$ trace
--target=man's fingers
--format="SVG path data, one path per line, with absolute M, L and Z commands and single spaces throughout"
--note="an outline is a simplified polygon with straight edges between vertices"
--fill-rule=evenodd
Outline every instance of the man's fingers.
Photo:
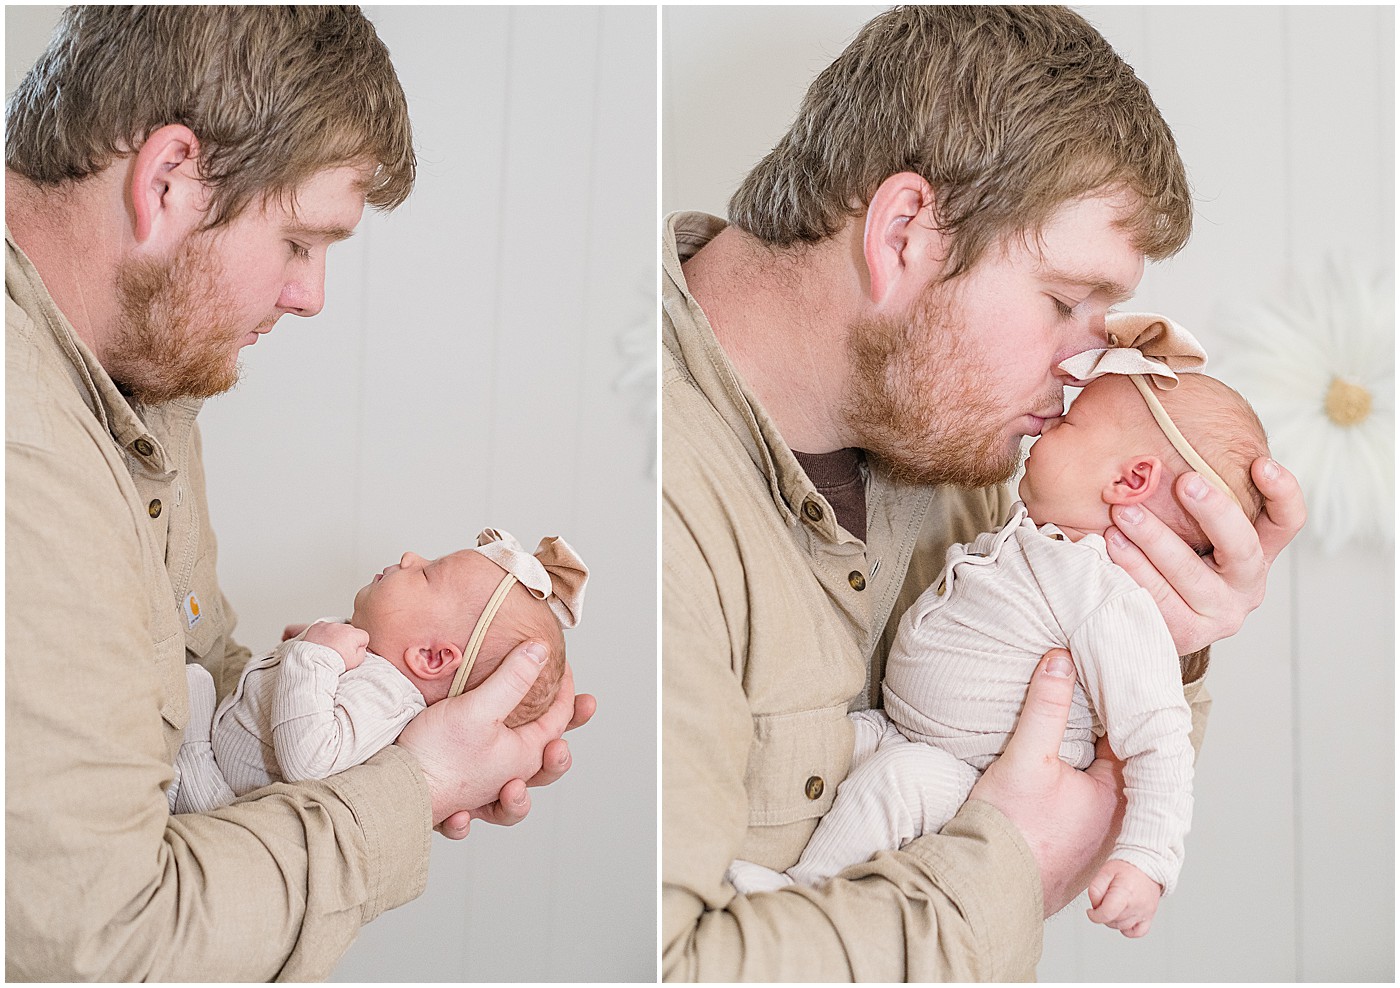
M 512 650 L 490 676 L 471 691 L 476 703 L 481 704 L 485 712 L 495 720 L 503 720 L 519 704 L 538 677 L 548 656 L 548 648 L 543 642 L 527 641 Z
M 498 800 L 472 811 L 472 817 L 498 826 L 512 826 L 522 821 L 528 815 L 531 805 L 530 797 L 525 783 L 520 779 L 510 780 L 502 789 Z
M 1183 600 L 1188 607 L 1199 612 L 1205 609 L 1207 600 L 1184 599 L 1177 588 L 1192 588 L 1209 598 L 1220 581 L 1212 569 L 1174 531 L 1151 512 L 1137 505 L 1115 506 L 1112 510 L 1112 519 L 1120 532 L 1137 547 L 1143 559 L 1125 553 L 1123 562 L 1118 561 L 1120 548 L 1110 539 L 1110 556 L 1142 586 L 1149 590 L 1164 613 L 1178 600 Z M 1240 511 L 1231 504 L 1231 508 L 1241 521 L 1246 521 Z M 1214 491 L 1215 498 L 1223 500 L 1223 496 Z
M 1267 572 L 1267 567 L 1258 533 L 1242 510 L 1225 495 L 1196 474 L 1190 473 L 1178 479 L 1176 488 L 1179 499 L 1197 521 L 1213 547 L 1212 558 L 1223 582 L 1249 597 L 1257 604 L 1263 595 Z
M 1301 489 L 1295 477 L 1272 458 L 1260 457 L 1254 461 L 1251 467 L 1252 478 L 1266 500 L 1264 510 L 1256 521 L 1255 526 L 1265 559 L 1270 564 L 1303 527 L 1307 513 Z
M 550 741 L 544 748 L 540 770 L 529 780 L 528 785 L 534 787 L 552 784 L 565 774 L 572 764 L 572 757 L 567 741 L 560 738 Z
M 1013 761 L 1038 761 L 1057 757 L 1067 724 L 1075 682 L 1075 669 L 1069 653 L 1062 649 L 1055 649 L 1044 655 L 1030 682 L 1022 712 L 1002 757 Z
M 452 814 L 437 825 L 436 830 L 448 839 L 460 840 L 468 836 L 472 816 L 470 812 L 462 811 Z
M 565 730 L 572 730 L 582 726 L 589 722 L 596 712 L 597 704 L 596 698 L 589 693 L 575 696 L 573 716 Z

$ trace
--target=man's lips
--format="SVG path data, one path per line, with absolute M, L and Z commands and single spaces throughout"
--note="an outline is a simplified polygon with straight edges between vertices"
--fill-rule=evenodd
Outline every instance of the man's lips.
M 1042 410 L 1042 413 L 1032 413 L 1025 417 L 1026 426 L 1023 430 L 1023 434 L 1029 436 L 1039 436 L 1043 430 L 1046 422 L 1061 417 L 1063 413 L 1062 408 Z
M 273 319 L 259 325 L 244 335 L 242 346 L 246 346 L 255 344 L 260 336 L 271 332 L 273 329 L 277 320 Z

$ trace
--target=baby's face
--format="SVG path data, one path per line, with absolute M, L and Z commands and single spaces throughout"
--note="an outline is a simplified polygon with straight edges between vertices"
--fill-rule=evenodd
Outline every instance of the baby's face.
M 1101 531 L 1110 524 L 1105 488 L 1114 480 L 1125 454 L 1130 455 L 1130 423 L 1136 422 L 1138 409 L 1129 402 L 1143 403 L 1132 382 L 1122 376 L 1106 376 L 1088 384 L 1061 419 L 1047 421 L 1040 437 L 1032 444 L 1018 492 L 1032 519 L 1039 524 L 1049 523 L 1084 530 Z
M 503 575 L 502 569 L 481 554 L 470 550 L 464 550 L 431 560 L 405 551 L 398 564 L 387 567 L 357 592 L 350 624 L 369 633 L 371 649 L 389 658 L 430 626 L 455 637 L 461 634 L 459 626 L 470 609 L 479 610 Z

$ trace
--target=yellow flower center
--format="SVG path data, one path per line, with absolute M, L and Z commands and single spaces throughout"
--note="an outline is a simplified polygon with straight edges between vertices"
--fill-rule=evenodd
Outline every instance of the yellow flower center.
M 1324 403 L 1327 416 L 1333 423 L 1345 427 L 1355 426 L 1369 417 L 1372 407 L 1372 394 L 1363 387 L 1338 377 L 1333 376 Z

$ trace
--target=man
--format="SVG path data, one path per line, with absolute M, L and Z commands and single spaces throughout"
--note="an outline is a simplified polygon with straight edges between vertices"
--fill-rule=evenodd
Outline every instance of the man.
M 877 704 L 885 655 L 902 611 L 937 577 L 947 547 L 1003 522 L 1021 440 L 1063 411 L 1062 359 L 1105 344 L 1104 313 L 1133 294 L 1145 262 L 1179 251 L 1191 229 L 1189 194 L 1175 143 L 1142 84 L 1089 24 L 1065 8 L 901 7 L 875 18 L 812 86 L 790 131 L 750 174 L 730 203 L 732 225 L 694 213 L 669 218 L 664 246 L 664 516 L 663 973 L 673 980 L 1019 980 L 1034 976 L 1043 920 L 1079 893 L 1111 845 L 1122 788 L 1107 744 L 1087 773 L 1073 771 L 1056 758 L 1075 681 L 1064 652 L 1050 653 L 1035 674 L 1013 742 L 946 829 L 848 870 L 827 885 L 739 897 L 723 875 L 734 858 L 782 870 L 793 864 L 850 766 L 848 711 Z M 1208 699 L 1201 685 L 1210 643 L 1232 634 L 1263 593 L 1267 566 L 1303 523 L 1298 486 L 1276 463 L 1258 461 L 1252 470 L 1269 506 L 1257 529 L 1198 477 L 1184 476 L 1177 491 L 1217 548 L 1203 561 L 1147 512 L 1115 514 L 1112 556 L 1157 598 L 1180 653 L 1199 744 Z
M 524 782 L 548 784 L 567 766 L 566 723 L 586 721 L 594 704 L 566 684 L 556 705 L 531 729 L 506 730 L 499 723 L 533 682 L 545 653 L 527 642 L 474 694 L 430 708 L 370 762 L 317 784 L 272 786 L 209 815 L 169 816 L 165 793 L 188 714 L 183 665 L 200 661 L 227 693 L 249 654 L 232 640 L 234 616 L 218 586 L 195 417 L 201 400 L 234 384 L 238 354 L 288 313 L 309 316 L 321 309 L 326 251 L 354 230 L 366 205 L 392 209 L 411 192 L 415 164 L 406 103 L 386 50 L 359 9 L 342 7 L 76 8 L 65 13 L 53 42 L 7 106 L 7 337 L 6 960 L 14 980 L 308 980 L 324 978 L 363 923 L 423 891 L 431 829 L 462 838 L 472 818 L 509 825 L 529 810 Z

